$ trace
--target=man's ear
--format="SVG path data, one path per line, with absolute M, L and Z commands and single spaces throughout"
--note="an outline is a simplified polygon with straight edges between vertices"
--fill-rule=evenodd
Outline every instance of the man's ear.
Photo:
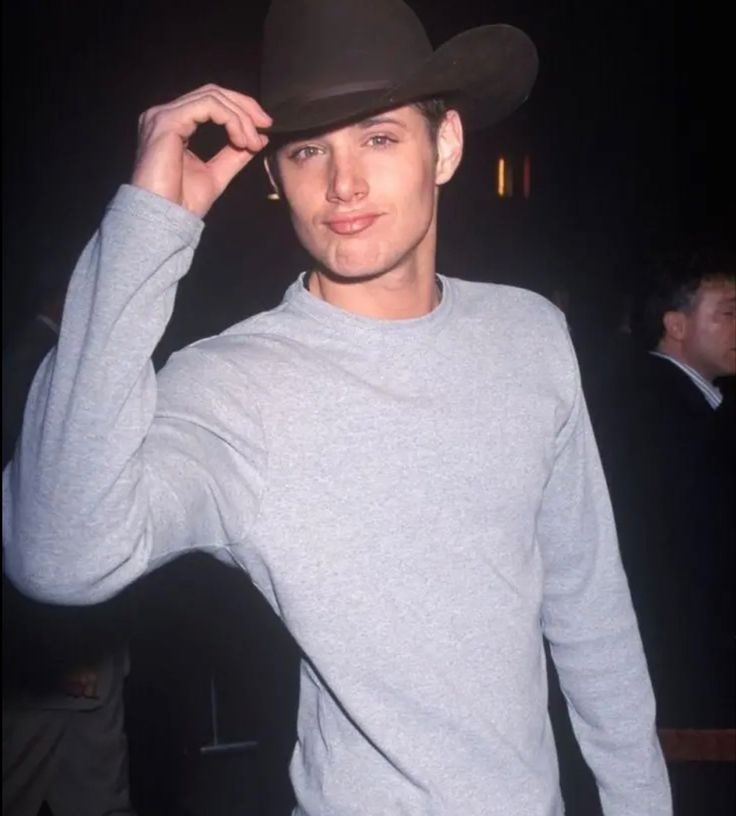
M 688 317 L 683 311 L 666 311 L 663 317 L 663 323 L 665 335 L 675 340 L 679 341 L 683 340 L 687 332 L 687 323 Z
M 436 184 L 441 185 L 450 180 L 454 174 L 461 160 L 463 151 L 463 131 L 461 119 L 457 111 L 449 110 L 440 124 L 437 133 L 437 158 L 435 175 L 436 179 Z
M 270 165 L 270 157 L 265 157 L 263 161 L 264 163 L 264 168 L 269 180 L 272 190 L 272 194 L 276 196 L 279 200 L 281 198 L 280 191 L 275 179 L 272 169 Z

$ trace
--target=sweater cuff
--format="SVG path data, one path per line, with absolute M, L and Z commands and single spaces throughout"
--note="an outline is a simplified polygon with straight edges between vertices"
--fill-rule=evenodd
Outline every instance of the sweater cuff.
M 205 221 L 185 208 L 154 193 L 130 184 L 123 184 L 118 189 L 115 195 L 107 207 L 107 211 L 115 211 L 158 224 L 166 230 L 174 232 L 188 245 L 194 249 L 199 242 Z

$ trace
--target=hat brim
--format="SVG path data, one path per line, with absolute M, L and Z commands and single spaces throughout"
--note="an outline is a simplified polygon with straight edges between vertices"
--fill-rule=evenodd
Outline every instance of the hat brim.
M 459 34 L 442 45 L 411 75 L 399 83 L 379 89 L 326 97 L 291 105 L 287 103 L 275 110 L 267 111 L 273 118 L 273 126 L 259 130 L 264 133 L 277 135 L 314 131 L 367 116 L 378 111 L 402 106 L 421 99 L 436 96 L 446 98 L 451 107 L 459 111 L 466 129 L 476 129 L 488 126 L 508 116 L 526 100 L 534 84 L 538 68 L 537 51 L 529 37 L 513 26 L 499 24 L 479 27 Z

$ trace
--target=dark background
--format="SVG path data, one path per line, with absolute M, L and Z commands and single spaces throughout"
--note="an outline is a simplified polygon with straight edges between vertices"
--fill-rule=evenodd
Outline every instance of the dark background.
M 726 21 L 705 3 L 681 4 L 643 0 L 635 8 L 612 0 L 525 0 L 493 2 L 413 0 L 435 46 L 471 25 L 509 21 L 530 33 L 540 52 L 540 77 L 530 100 L 513 118 L 493 131 L 469 135 L 465 161 L 456 179 L 445 189 L 440 228 L 440 270 L 456 276 L 516 283 L 550 295 L 557 288 L 567 289 L 582 321 L 608 320 L 619 293 L 630 287 L 643 256 L 687 232 L 727 229 L 733 178 L 732 139 L 725 124 L 730 97 Z M 10 340 L 28 315 L 36 282 L 68 272 L 118 185 L 130 177 L 139 113 L 211 80 L 256 95 L 259 39 L 266 1 L 185 4 L 161 0 L 110 3 L 25 0 L 4 3 L 3 218 L 3 342 Z M 293 238 L 282 205 L 266 201 L 266 181 L 257 161 L 243 172 L 207 217 L 207 227 L 191 273 L 181 287 L 175 315 L 160 354 L 274 304 L 306 261 Z M 528 153 L 532 164 L 531 198 L 498 199 L 495 192 L 495 166 L 502 153 L 518 162 Z

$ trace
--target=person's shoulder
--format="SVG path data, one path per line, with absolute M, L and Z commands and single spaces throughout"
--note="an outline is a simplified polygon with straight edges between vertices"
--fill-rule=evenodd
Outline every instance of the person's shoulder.
M 458 338 L 474 350 L 485 349 L 484 353 L 497 357 L 501 356 L 518 376 L 523 371 L 540 381 L 557 383 L 565 393 L 573 393 L 578 383 L 578 366 L 564 315 L 560 309 L 540 294 L 523 288 L 504 284 L 470 282 L 453 279 L 453 311 Z
M 452 279 L 455 306 L 453 310 L 463 321 L 470 321 L 483 326 L 491 339 L 512 346 L 516 352 L 525 352 L 542 357 L 550 355 L 567 358 L 572 350 L 565 315 L 557 306 L 540 294 L 520 287 L 505 284 L 474 282 L 457 279 Z
M 559 326 L 565 326 L 564 314 L 554 304 L 542 295 L 530 290 L 512 285 L 471 281 L 455 278 L 451 278 L 452 284 L 457 294 L 457 300 L 460 307 L 468 311 L 491 316 L 495 319 L 501 319 L 511 321 L 522 319 L 534 320 Z
M 635 373 L 638 385 L 645 391 L 654 393 L 660 396 L 679 397 L 683 398 L 700 395 L 698 388 L 687 373 L 672 360 L 647 351 L 638 361 Z
M 302 337 L 304 332 L 300 316 L 284 301 L 274 308 L 260 312 L 234 324 L 218 335 L 197 342 L 189 348 L 207 356 L 215 356 L 227 359 L 258 361 L 264 360 L 270 363 L 283 356 L 292 357 L 298 339 Z
M 644 456 L 649 456 L 652 450 L 663 450 L 683 445 L 696 447 L 702 443 L 702 432 L 707 434 L 712 422 L 712 410 L 698 387 L 683 370 L 670 360 L 640 349 L 638 354 L 632 359 L 628 371 L 615 384 L 616 388 L 608 388 L 601 398 L 608 401 L 608 411 L 614 413 L 619 421 L 625 421 L 638 438 L 637 445 L 641 447 Z
M 182 382 L 199 383 L 204 387 L 208 384 L 216 385 L 226 382 L 246 381 L 252 376 L 256 377 L 261 370 L 272 368 L 275 364 L 289 356 L 290 336 L 288 310 L 283 303 L 276 308 L 253 315 L 229 327 L 219 334 L 200 339 L 173 353 L 158 375 L 159 381 L 166 388 L 180 387 Z

